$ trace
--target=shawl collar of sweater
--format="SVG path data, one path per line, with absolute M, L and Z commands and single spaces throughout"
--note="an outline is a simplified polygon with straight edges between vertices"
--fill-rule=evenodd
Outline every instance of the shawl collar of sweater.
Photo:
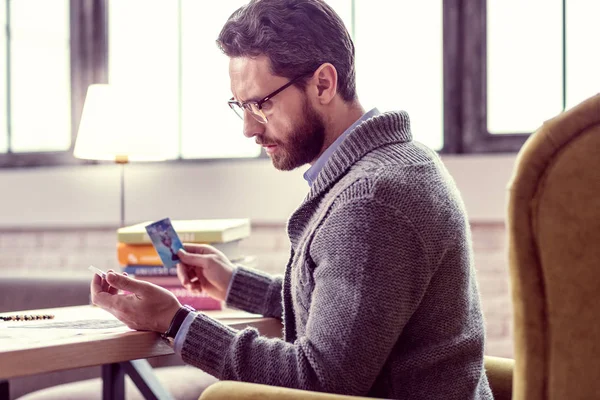
M 363 122 L 354 129 L 331 156 L 313 184 L 305 203 L 321 195 L 343 176 L 351 166 L 372 150 L 388 144 L 408 142 L 412 140 L 409 117 L 407 113 L 403 111 L 388 112 L 377 115 Z

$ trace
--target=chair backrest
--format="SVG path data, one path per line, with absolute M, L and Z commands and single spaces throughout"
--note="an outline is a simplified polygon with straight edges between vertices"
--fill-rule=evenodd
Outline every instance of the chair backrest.
M 548 121 L 528 139 L 519 153 L 509 188 L 507 225 L 511 284 L 514 312 L 515 366 L 513 378 L 513 398 L 530 400 L 547 399 L 600 399 L 600 302 L 597 298 L 600 294 L 600 93 Z

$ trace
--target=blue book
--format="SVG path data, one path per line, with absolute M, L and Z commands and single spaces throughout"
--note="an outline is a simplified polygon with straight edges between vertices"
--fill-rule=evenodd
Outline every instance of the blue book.
M 177 267 L 167 268 L 160 266 L 133 265 L 126 265 L 123 269 L 123 271 L 130 275 L 145 276 L 177 276 Z

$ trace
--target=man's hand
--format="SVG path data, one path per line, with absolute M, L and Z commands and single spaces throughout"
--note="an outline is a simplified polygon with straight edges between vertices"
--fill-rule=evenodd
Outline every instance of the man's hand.
M 95 274 L 90 287 L 92 303 L 108 311 L 130 328 L 137 330 L 146 330 L 164 333 L 169 327 L 172 319 L 181 306 L 174 294 L 167 290 L 151 283 L 133 279 L 125 274 L 121 275 L 109 269 L 106 280 Z M 119 293 L 119 290 L 131 292 L 127 294 Z
M 184 249 L 180 249 L 178 253 L 181 262 L 177 265 L 177 273 L 181 283 L 189 291 L 200 293 L 203 291 L 213 298 L 223 301 L 227 294 L 227 290 L 233 274 L 234 266 L 223 253 L 210 245 L 198 244 L 184 244 Z

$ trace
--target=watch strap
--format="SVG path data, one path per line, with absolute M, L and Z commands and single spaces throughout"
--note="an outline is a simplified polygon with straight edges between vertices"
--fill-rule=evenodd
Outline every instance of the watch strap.
M 174 339 L 187 316 L 191 312 L 195 312 L 195 309 L 188 305 L 182 305 L 176 313 L 172 320 L 170 325 L 167 331 L 162 336 L 168 339 Z

